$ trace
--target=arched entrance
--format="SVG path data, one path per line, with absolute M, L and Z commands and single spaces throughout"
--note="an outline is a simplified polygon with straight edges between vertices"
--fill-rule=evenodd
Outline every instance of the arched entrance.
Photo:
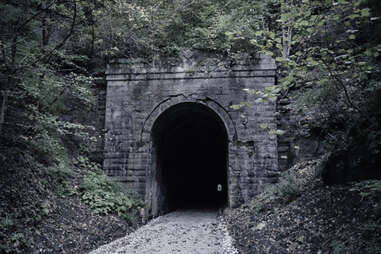
M 217 208 L 227 204 L 228 196 L 227 174 L 228 154 L 228 135 L 224 124 L 218 115 L 211 109 L 203 104 L 191 102 L 185 102 L 172 106 L 161 114 L 153 124 L 151 135 L 152 141 L 151 168 L 150 173 L 151 181 L 147 181 L 148 186 L 147 190 L 151 193 L 149 202 L 151 202 L 149 214 L 156 215 L 180 208 Z

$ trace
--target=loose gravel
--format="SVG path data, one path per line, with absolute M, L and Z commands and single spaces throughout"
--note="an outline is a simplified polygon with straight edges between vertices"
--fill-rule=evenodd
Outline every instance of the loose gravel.
M 229 235 L 224 219 L 218 215 L 218 211 L 204 210 L 185 210 L 183 211 L 178 211 L 156 218 L 134 232 L 122 238 L 89 253 L 92 254 L 170 254 L 174 253 L 191 254 L 238 254 L 238 252 L 233 246 L 232 239 Z

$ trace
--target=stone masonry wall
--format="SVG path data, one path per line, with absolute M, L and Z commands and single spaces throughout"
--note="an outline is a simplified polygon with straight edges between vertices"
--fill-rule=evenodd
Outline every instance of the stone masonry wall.
M 107 86 L 105 127 L 106 131 L 105 138 L 104 169 L 113 179 L 123 184 L 127 191 L 134 192 L 145 198 L 147 205 L 152 197 L 152 186 L 152 150 L 151 128 L 159 115 L 173 105 L 184 102 L 200 103 L 209 107 L 219 116 L 224 123 L 227 130 L 229 140 L 228 171 L 228 192 L 229 206 L 233 207 L 248 200 L 262 190 L 264 184 L 277 181 L 278 170 L 278 156 L 277 137 L 260 128 L 260 124 L 266 124 L 273 129 L 277 128 L 276 102 L 268 102 L 233 110 L 231 106 L 246 101 L 254 101 L 255 97 L 246 93 L 243 89 L 247 88 L 260 90 L 276 84 L 275 62 L 270 58 L 262 56 L 257 58 L 254 64 L 246 60 L 229 67 L 216 67 L 213 71 L 205 72 L 200 68 L 208 57 L 197 54 L 180 58 L 173 62 L 162 59 L 154 64 L 150 64 L 138 59 L 132 60 L 120 59 L 110 64 L 106 72 Z
M 319 128 L 311 127 L 311 125 L 319 116 L 319 112 L 305 112 L 292 110 L 291 105 L 296 103 L 288 97 L 280 98 L 277 103 L 278 129 L 286 131 L 284 135 L 278 137 L 278 153 L 279 167 L 280 171 L 286 170 L 298 162 L 315 159 L 320 157 L 325 154 L 332 148 L 325 142 L 326 138 L 324 132 Z

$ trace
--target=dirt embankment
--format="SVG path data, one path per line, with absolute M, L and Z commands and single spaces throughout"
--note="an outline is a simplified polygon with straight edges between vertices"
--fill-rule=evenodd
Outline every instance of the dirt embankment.
M 20 253 L 45 254 L 79 254 L 86 253 L 100 246 L 123 236 L 136 229 L 142 223 L 138 209 L 131 209 L 128 214 L 128 218 L 122 218 L 115 215 L 101 215 L 84 203 L 81 197 L 83 191 L 81 189 L 84 175 L 87 171 L 73 166 L 73 171 L 67 176 L 60 178 L 55 175 L 51 177 L 40 172 L 34 174 L 31 170 L 27 174 L 23 172 L 11 172 L 2 176 L 0 183 L 3 194 L 0 204 L 0 253 L 16 254 Z M 49 186 L 55 184 L 55 188 Z
M 77 197 L 67 197 L 56 200 L 54 206 L 50 214 L 39 227 L 35 230 L 31 236 L 34 241 L 32 254 L 42 253 L 47 254 L 68 253 L 87 253 L 91 250 L 99 246 L 110 242 L 134 230 L 135 226 L 125 220 L 113 215 L 98 215 Z
M 237 209 L 228 210 L 225 212 L 229 230 L 235 241 L 235 245 L 242 254 L 266 253 L 276 254 L 281 253 L 364 253 L 381 253 L 381 181 L 368 181 L 343 185 L 325 186 L 319 178 L 319 161 L 312 161 L 299 164 L 283 174 L 278 185 L 269 189 L 250 203 Z

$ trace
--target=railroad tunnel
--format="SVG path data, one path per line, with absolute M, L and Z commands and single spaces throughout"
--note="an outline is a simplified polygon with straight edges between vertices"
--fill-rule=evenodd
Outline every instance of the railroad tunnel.
M 151 134 L 153 143 L 152 158 L 152 186 L 154 194 L 152 198 L 153 208 L 153 214 L 160 214 L 177 209 L 202 208 L 218 208 L 227 205 L 228 196 L 227 183 L 228 145 L 228 138 L 226 128 L 220 117 L 211 108 L 199 103 L 181 103 L 171 107 L 162 113 L 154 123 Z

